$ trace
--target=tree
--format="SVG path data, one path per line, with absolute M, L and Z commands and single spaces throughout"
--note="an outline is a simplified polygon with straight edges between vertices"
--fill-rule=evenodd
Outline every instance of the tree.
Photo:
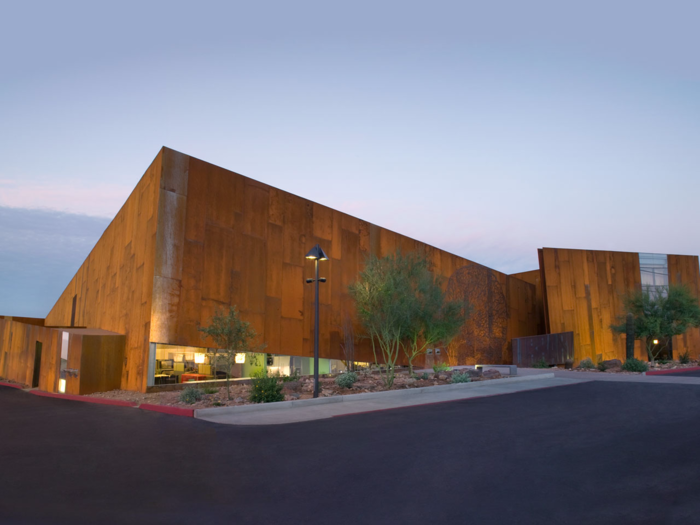
M 395 366 L 401 352 L 402 344 L 409 332 L 409 324 L 412 320 L 413 297 L 410 282 L 413 265 L 411 260 L 399 253 L 379 258 L 373 255 L 368 258 L 364 269 L 360 274 L 358 280 L 349 287 L 349 292 L 355 300 L 358 318 L 371 342 L 375 362 L 380 363 L 379 354 L 380 352 L 385 369 L 383 379 L 387 387 L 392 387 L 395 375 Z M 380 366 L 380 376 L 383 371 Z
M 428 349 L 440 344 L 448 346 L 459 333 L 470 312 L 470 307 L 462 301 L 448 301 L 440 284 L 439 278 L 429 271 L 427 261 L 422 258 L 415 258 L 413 262 L 415 267 L 411 274 L 411 283 L 413 291 L 414 301 L 411 311 L 412 318 L 408 325 L 408 330 L 406 340 L 402 346 L 409 365 L 409 373 L 413 376 L 413 362 L 415 358 L 426 353 Z
M 700 326 L 700 306 L 697 298 L 693 296 L 689 289 L 682 285 L 673 285 L 652 291 L 647 290 L 643 291 L 638 290 L 626 296 L 624 300 L 626 311 L 632 314 L 635 338 L 644 341 L 649 359 L 653 364 L 658 356 L 667 348 L 669 342 L 673 336 L 681 335 L 686 332 L 688 328 Z M 622 334 L 627 332 L 627 321 L 625 317 L 620 317 L 617 324 L 610 327 L 617 333 Z
M 356 303 L 358 318 L 371 342 L 375 360 L 379 364 L 378 349 L 385 367 L 383 380 L 389 388 L 394 382 L 396 364 L 402 350 L 407 357 L 411 371 L 414 358 L 427 351 L 430 346 L 440 342 L 449 342 L 458 332 L 465 318 L 464 305 L 446 301 L 438 279 L 432 275 L 424 258 L 414 253 L 404 254 L 399 252 L 380 258 L 371 255 L 357 282 L 350 286 L 350 292 Z
M 197 328 L 202 334 L 203 339 L 211 338 L 217 347 L 213 349 L 214 359 L 213 357 L 214 374 L 218 364 L 223 365 L 226 376 L 227 397 L 230 401 L 230 381 L 231 371 L 235 363 L 236 354 L 261 351 L 266 345 L 252 346 L 257 336 L 255 329 L 251 327 L 249 323 L 241 319 L 236 306 L 230 306 L 228 313 L 218 310 L 210 320 L 209 326 Z

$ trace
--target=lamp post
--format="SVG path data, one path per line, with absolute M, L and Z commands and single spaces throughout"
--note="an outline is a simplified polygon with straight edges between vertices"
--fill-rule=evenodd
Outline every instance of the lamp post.
M 315 282 L 315 313 L 314 336 L 314 390 L 313 397 L 317 398 L 319 394 L 319 283 L 326 283 L 326 278 L 319 278 L 319 261 L 324 261 L 329 259 L 318 243 L 306 254 L 306 259 L 314 260 L 315 266 L 315 278 L 311 279 L 306 279 L 307 284 Z

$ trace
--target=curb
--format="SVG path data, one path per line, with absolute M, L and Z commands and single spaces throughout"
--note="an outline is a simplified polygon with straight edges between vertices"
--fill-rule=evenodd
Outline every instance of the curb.
M 188 417 L 194 417 L 195 410 L 164 405 L 142 404 L 137 407 L 142 410 L 157 412 L 172 415 Z
M 13 388 L 21 390 L 23 390 L 23 387 L 17 384 L 11 383 L 0 382 L 0 386 L 4 386 Z
M 37 390 L 33 390 L 28 393 L 39 396 L 54 398 L 98 404 L 111 405 L 115 406 L 136 407 L 136 403 L 128 401 L 98 398 L 67 394 L 63 394 L 51 393 Z
M 476 382 L 452 384 L 382 392 L 371 392 L 360 394 L 353 394 L 323 398 L 277 402 L 268 404 L 236 406 L 232 407 L 198 409 L 194 409 L 194 417 L 199 418 L 214 415 L 237 414 L 264 411 L 291 409 L 333 403 L 350 403 L 370 399 L 400 397 L 413 397 L 425 393 L 433 393 L 454 390 L 465 390 L 487 386 L 493 386 L 507 380 L 508 384 L 537 380 L 555 378 L 554 373 L 545 373 L 541 374 Z
M 694 371 L 700 371 L 700 365 L 695 367 L 691 367 L 671 369 L 652 371 L 645 372 L 644 374 L 649 376 L 654 375 L 662 375 L 675 374 Z

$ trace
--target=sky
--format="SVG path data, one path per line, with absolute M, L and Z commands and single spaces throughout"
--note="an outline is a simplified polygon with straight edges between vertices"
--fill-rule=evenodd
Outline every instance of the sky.
M 686 254 L 700 254 L 698 197 L 700 189 L 700 3 L 672 1 L 493 1 L 215 2 L 199 1 L 41 2 L 0 0 L 0 295 L 0 315 L 45 316 L 160 149 L 164 145 L 447 250 L 506 273 L 537 269 L 537 247 L 557 247 Z

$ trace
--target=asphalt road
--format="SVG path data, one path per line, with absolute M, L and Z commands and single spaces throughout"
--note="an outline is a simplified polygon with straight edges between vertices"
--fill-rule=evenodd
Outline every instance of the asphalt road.
M 696 524 L 700 519 L 700 387 L 689 385 L 593 382 L 528 392 L 271 427 L 236 427 L 131 409 L 43 398 L 0 386 L 0 524 L 159 524 L 226 523 L 362 525 L 369 524 Z

